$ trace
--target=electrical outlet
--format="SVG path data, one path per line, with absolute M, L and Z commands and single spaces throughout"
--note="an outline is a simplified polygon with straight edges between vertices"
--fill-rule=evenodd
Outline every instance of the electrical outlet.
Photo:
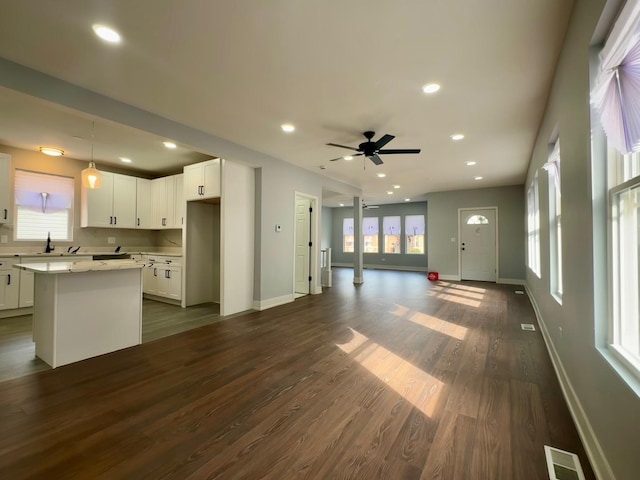
M 1 235 L 0 238 L 0 243 L 4 244 L 8 243 L 8 236 L 6 235 Z
M 116 240 L 116 237 L 108 237 L 107 240 L 108 244 L 115 244 Z

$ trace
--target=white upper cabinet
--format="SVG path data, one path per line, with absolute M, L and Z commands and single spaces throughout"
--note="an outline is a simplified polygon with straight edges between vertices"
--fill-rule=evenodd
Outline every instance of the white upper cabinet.
M 81 227 L 136 228 L 136 178 L 108 172 L 102 172 L 102 186 L 98 189 L 89 189 L 83 186 L 81 194 L 82 198 Z
M 136 205 L 136 227 L 142 229 L 150 229 L 152 225 L 151 188 L 151 180 L 140 178 L 136 178 L 136 194 L 137 198 Z
M 151 180 L 152 216 L 153 216 L 152 229 L 182 228 L 185 208 L 183 205 L 185 203 L 183 195 L 183 174 L 169 176 Z
M 221 188 L 220 159 L 213 159 L 208 161 L 186 166 L 184 168 L 184 195 L 186 201 L 220 197 Z
M 10 168 L 11 158 L 8 154 L 0 153 L 0 224 L 10 224 L 11 200 L 9 192 L 10 190 Z

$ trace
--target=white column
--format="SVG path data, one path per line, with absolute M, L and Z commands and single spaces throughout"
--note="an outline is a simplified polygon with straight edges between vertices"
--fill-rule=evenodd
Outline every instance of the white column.
M 354 275 L 353 284 L 361 284 L 364 282 L 363 271 L 363 246 L 364 248 L 362 230 L 362 198 L 356 196 L 353 200 L 354 230 Z

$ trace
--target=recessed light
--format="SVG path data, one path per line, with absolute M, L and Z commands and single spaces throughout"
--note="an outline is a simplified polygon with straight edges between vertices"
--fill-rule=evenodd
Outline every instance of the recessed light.
M 121 37 L 119 33 L 113 29 L 109 27 L 103 25 L 95 24 L 93 27 L 94 32 L 102 39 L 107 42 L 116 44 L 121 42 Z
M 436 83 L 428 83 L 430 84 L 426 84 L 422 87 L 422 91 L 426 94 L 431 94 L 436 92 L 440 89 L 440 85 Z
M 474 177 L 474 180 L 481 180 L 484 178 L 481 176 L 478 176 Z
M 377 175 L 376 173 L 377 177 L 382 178 L 386 177 L 386 174 L 384 173 L 377 173 Z
M 464 163 L 468 166 L 472 166 L 476 165 L 476 162 L 474 161 L 468 161 Z
M 344 207 L 344 203 L 340 203 L 339 205 L 340 207 Z
M 394 192 L 392 191 L 387 191 L 386 193 L 389 195 L 393 195 Z
M 166 148 L 172 149 L 175 149 L 177 147 L 175 143 L 167 141 L 163 142 L 163 144 Z
M 400 185 L 393 185 L 394 190 L 395 189 L 399 189 L 400 187 Z
M 64 151 L 62 149 L 50 147 L 40 147 L 39 149 L 41 153 L 45 154 L 49 156 L 53 156 L 55 157 L 64 155 Z
M 353 156 L 349 155 L 345 156 L 342 158 L 347 161 L 349 161 L 353 160 Z
M 454 141 L 458 141 L 463 139 L 464 137 L 464 135 L 459 133 L 457 134 L 453 134 L 449 137 Z
M 412 199 L 408 198 L 405 198 L 404 201 L 406 202 L 408 202 Z
M 284 132 L 289 133 L 295 131 L 295 127 L 294 125 L 289 123 L 286 123 L 281 125 L 281 128 Z
M 118 158 L 122 161 L 120 162 L 127 163 L 132 163 L 132 160 L 128 158 L 124 157 L 120 157 Z

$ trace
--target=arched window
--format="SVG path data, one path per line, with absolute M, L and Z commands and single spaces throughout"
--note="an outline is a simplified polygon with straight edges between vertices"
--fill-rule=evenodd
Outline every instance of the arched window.
M 476 215 L 469 216 L 466 223 L 469 225 L 482 224 L 487 224 L 490 222 L 489 221 L 485 216 L 476 214 Z

